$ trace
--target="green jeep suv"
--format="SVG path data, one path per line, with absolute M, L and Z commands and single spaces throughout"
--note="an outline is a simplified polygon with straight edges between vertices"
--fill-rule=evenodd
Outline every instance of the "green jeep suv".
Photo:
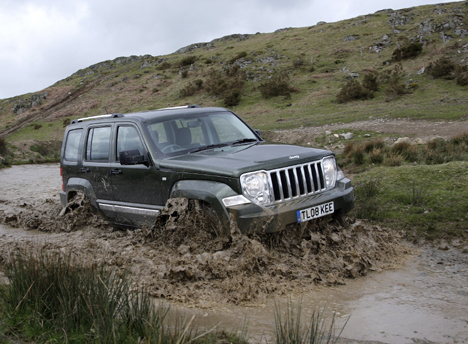
M 308 221 L 322 216 L 344 214 L 354 207 L 354 192 L 350 181 L 337 166 L 334 155 L 331 151 L 289 145 L 265 144 L 258 131 L 253 130 L 240 118 L 228 109 L 211 107 L 207 108 L 193 105 L 135 113 L 103 115 L 74 120 L 66 129 L 61 154 L 61 170 L 63 185 L 60 195 L 62 206 L 66 205 L 78 193 L 83 193 L 98 212 L 115 224 L 140 227 L 144 225 L 151 226 L 169 199 L 181 197 L 202 202 L 210 212 L 216 216 L 223 231 L 229 231 L 231 217 L 243 232 L 271 232 L 283 230 L 289 224 Z

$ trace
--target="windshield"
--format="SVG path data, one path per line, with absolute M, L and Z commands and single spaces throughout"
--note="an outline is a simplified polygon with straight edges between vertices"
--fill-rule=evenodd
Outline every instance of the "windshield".
M 258 138 L 251 129 L 234 114 L 227 112 L 219 112 L 214 113 L 204 113 L 176 116 L 150 123 L 147 127 L 155 147 L 165 155 L 171 157 L 221 147 L 259 142 Z

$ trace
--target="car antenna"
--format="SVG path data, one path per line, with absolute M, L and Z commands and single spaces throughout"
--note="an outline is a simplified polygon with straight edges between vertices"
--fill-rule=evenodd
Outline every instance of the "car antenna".
M 106 112 L 106 114 L 110 114 L 109 113 L 107 110 L 106 106 L 103 107 Z

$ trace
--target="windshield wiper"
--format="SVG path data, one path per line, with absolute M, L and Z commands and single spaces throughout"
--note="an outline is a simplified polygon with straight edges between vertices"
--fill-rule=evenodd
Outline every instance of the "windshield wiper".
M 213 144 L 199 147 L 195 149 L 188 152 L 188 154 L 194 153 L 206 150 L 218 148 L 225 147 L 229 145 L 225 143 L 221 143 L 223 144 Z
M 245 138 L 243 139 L 242 139 L 232 142 L 231 145 L 238 145 L 246 143 L 259 142 L 257 139 L 251 138 Z

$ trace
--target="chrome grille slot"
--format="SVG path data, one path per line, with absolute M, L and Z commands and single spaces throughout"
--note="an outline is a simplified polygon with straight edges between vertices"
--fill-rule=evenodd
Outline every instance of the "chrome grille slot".
M 275 202 L 281 202 L 287 200 L 314 194 L 324 191 L 325 187 L 321 161 L 309 163 L 273 170 L 268 172 L 269 177 L 273 190 Z

